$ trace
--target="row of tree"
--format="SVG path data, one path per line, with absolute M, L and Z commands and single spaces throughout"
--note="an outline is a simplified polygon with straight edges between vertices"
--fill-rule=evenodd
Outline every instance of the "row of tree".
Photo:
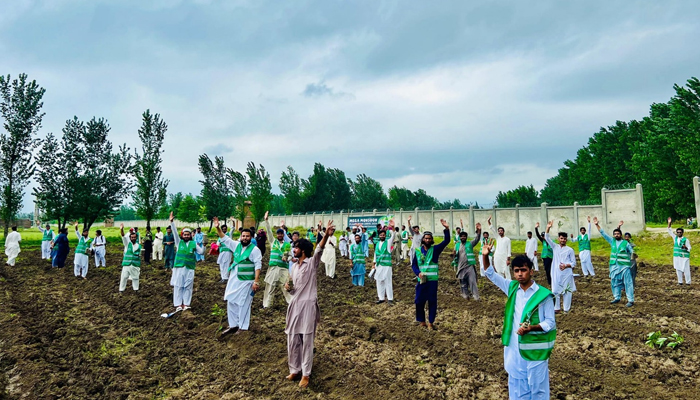
M 692 177 L 700 175 L 700 158 L 697 153 L 700 148 L 700 80 L 691 77 L 684 86 L 674 85 L 675 94 L 668 102 L 652 104 L 648 117 L 627 122 L 618 121 L 613 125 L 602 129 L 589 139 L 588 144 L 578 151 L 575 159 L 566 161 L 556 176 L 549 179 L 540 194 L 532 187 L 520 187 L 498 195 L 497 202 L 500 206 L 514 205 L 513 201 L 521 203 L 532 201 L 553 202 L 600 201 L 600 191 L 602 187 L 613 188 L 626 184 L 641 183 L 644 191 L 645 214 L 650 221 L 665 221 L 667 217 L 682 218 L 695 214 Z

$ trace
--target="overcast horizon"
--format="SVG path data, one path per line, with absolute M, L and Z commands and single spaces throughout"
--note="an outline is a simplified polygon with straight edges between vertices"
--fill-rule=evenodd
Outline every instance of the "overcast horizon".
M 111 127 L 110 139 L 115 146 L 125 142 L 132 150 L 139 147 L 138 132 L 144 110 L 160 114 L 168 125 L 164 147 L 164 177 L 171 181 L 167 191 L 199 194 L 201 175 L 195 162 L 201 153 L 224 156 L 227 166 L 243 171 L 248 160 L 266 166 L 278 194 L 280 173 L 290 164 L 304 179 L 311 174 L 315 161 L 342 170 L 353 180 L 361 172 L 381 181 L 385 190 L 394 185 L 414 190 L 421 188 L 442 201 L 454 199 L 488 206 L 499 192 L 531 184 L 538 190 L 603 126 L 646 116 L 651 104 L 665 102 L 674 94 L 673 86 L 699 74 L 700 5 L 696 2 L 592 1 L 583 3 L 490 1 L 486 2 L 447 1 L 434 4 L 411 1 L 297 1 L 288 3 L 253 1 L 122 1 L 61 1 L 14 1 L 6 4 L 0 18 L 0 73 L 16 78 L 22 72 L 45 88 L 43 125 L 38 137 L 60 133 L 67 119 L 107 118 Z M 31 185 L 26 191 L 23 212 L 33 211 Z

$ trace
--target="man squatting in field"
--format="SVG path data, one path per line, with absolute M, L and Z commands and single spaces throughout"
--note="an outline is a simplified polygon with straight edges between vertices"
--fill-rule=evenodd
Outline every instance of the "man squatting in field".
M 504 348 L 504 366 L 508 376 L 509 399 L 531 399 L 544 400 L 550 398 L 550 387 L 548 362 L 556 337 L 556 325 L 552 293 L 545 288 L 536 284 L 532 278 L 534 272 L 532 263 L 526 255 L 516 256 L 511 263 L 515 280 L 506 279 L 494 271 L 488 256 L 491 245 L 484 245 L 481 255 L 486 276 L 508 296 L 505 307 L 503 332 L 501 337 Z
M 193 291 L 193 286 L 196 264 L 196 254 L 204 255 L 204 246 L 196 243 L 190 230 L 186 228 L 182 230 L 182 239 L 180 236 L 175 225 L 172 211 L 170 214 L 171 230 L 173 231 L 175 245 L 177 249 L 175 256 L 174 264 L 170 284 L 173 288 L 173 304 L 177 310 L 186 310 L 190 308 Z

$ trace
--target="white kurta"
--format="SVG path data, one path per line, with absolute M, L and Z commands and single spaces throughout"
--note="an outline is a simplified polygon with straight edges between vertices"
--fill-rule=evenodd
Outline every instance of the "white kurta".
M 576 287 L 573 276 L 573 269 L 576 265 L 576 259 L 574 251 L 570 246 L 562 246 L 557 243 L 555 244 L 548 233 L 545 233 L 545 239 L 552 248 L 553 252 L 552 267 L 551 266 L 552 288 L 553 294 L 557 295 L 576 291 Z M 560 264 L 571 264 L 572 268 L 567 268 L 563 270 L 559 269 Z
M 243 305 L 250 295 L 254 281 L 252 280 L 239 280 L 237 274 L 238 265 L 235 265 L 229 273 L 229 277 L 224 296 L 225 301 L 239 305 Z M 257 247 L 254 247 L 250 255 L 250 260 L 254 263 L 256 271 L 261 269 L 262 265 L 262 255 L 260 251 Z M 241 245 L 239 241 L 235 241 L 228 237 L 220 238 L 224 244 L 232 250 L 232 254 L 235 254 L 236 248 Z M 247 246 L 241 249 L 243 253 L 246 250 Z M 248 246 L 254 246 L 251 242 Z
M 689 258 L 678 257 L 674 256 L 673 261 L 674 269 L 678 271 L 685 272 L 686 268 L 689 273 L 690 262 Z M 671 228 L 668 228 L 669 234 L 674 240 L 674 247 L 678 243 L 680 243 L 681 238 L 678 238 Z M 690 240 L 686 240 L 686 246 L 689 252 L 691 249 Z
M 56 235 L 53 231 L 49 229 L 50 235 L 50 240 L 44 241 L 43 240 L 43 235 L 46 230 L 40 226 L 38 226 L 39 231 L 42 232 L 42 242 L 41 247 L 42 255 L 42 259 L 51 259 L 51 241 L 55 240 Z
M 526 240 L 526 245 L 525 252 L 528 257 L 533 263 L 535 271 L 539 271 L 538 264 L 537 256 L 535 254 L 538 248 L 538 240 L 533 237 Z
M 7 235 L 5 245 L 5 252 L 8 258 L 7 263 L 11 266 L 15 266 L 15 261 L 17 257 L 20 252 L 20 248 L 21 236 L 17 231 L 12 231 Z
M 505 236 L 501 237 L 494 226 L 489 225 L 489 228 L 492 233 L 491 237 L 495 238 L 496 246 L 493 257 L 494 267 L 496 271 L 507 279 L 511 279 L 510 269 L 506 260 L 511 256 L 511 239 Z
M 106 240 L 103 234 L 99 236 L 96 236 L 92 244 L 93 248 L 95 252 L 95 262 L 96 266 L 106 266 L 105 253 L 106 255 Z
M 183 304 L 188 305 L 191 298 L 192 291 L 195 273 L 195 270 L 184 267 L 173 267 L 170 285 L 174 287 L 174 298 L 173 303 L 176 307 Z M 179 245 L 181 239 L 174 223 L 172 222 L 171 227 L 173 234 L 176 250 Z M 204 254 L 204 247 L 196 244 L 195 249 L 195 253 L 200 255 Z M 177 258 L 177 249 L 175 252 Z
M 326 247 L 322 255 L 321 260 L 324 263 L 326 271 L 326 275 L 332 278 L 336 277 L 335 276 L 336 262 L 336 251 L 335 253 L 336 245 L 336 240 L 334 236 L 330 236 L 326 243 Z

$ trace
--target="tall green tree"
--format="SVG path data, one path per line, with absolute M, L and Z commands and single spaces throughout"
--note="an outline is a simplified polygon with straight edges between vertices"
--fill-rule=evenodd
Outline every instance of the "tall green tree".
M 518 204 L 525 206 L 536 206 L 539 201 L 539 194 L 533 185 L 527 186 L 521 185 L 514 189 L 502 192 L 500 190 L 496 198 L 496 202 L 499 207 L 507 208 L 514 207 Z
M 348 180 L 351 190 L 353 198 L 353 209 L 387 209 L 388 199 L 380 182 L 364 174 L 357 175 L 356 181 L 352 181 Z
M 304 207 L 304 211 L 321 211 L 330 210 L 330 202 L 328 194 L 329 190 L 329 176 L 325 166 L 315 162 L 313 172 L 308 179 L 303 179 L 301 183 L 302 187 L 302 203 Z
M 178 220 L 189 223 L 199 223 L 204 221 L 204 216 L 202 215 L 202 211 L 203 205 L 200 199 L 190 193 L 184 196 L 178 207 Z
M 227 169 L 224 164 L 224 158 L 216 156 L 213 162 L 208 155 L 204 154 L 199 156 L 199 167 L 204 179 L 200 180 L 201 185 L 202 183 L 201 197 L 206 208 L 206 213 L 205 217 L 210 223 L 209 231 L 211 232 L 213 224 L 213 217 L 220 217 L 225 220 L 231 216 L 233 211 L 233 203 L 230 182 L 227 178 Z
M 56 160 L 64 160 L 64 155 L 63 150 L 60 144 L 53 134 L 49 133 L 43 142 L 36 161 L 37 169 L 35 173 L 36 187 L 34 187 L 33 192 L 37 206 L 41 211 L 41 220 L 57 220 L 59 227 L 65 227 L 66 222 L 71 218 L 71 194 L 69 191 L 71 187 L 67 181 L 72 171 L 62 171 L 57 166 Z
M 345 174 L 342 170 L 334 168 L 330 168 L 326 170 L 328 179 L 327 182 L 328 191 L 326 196 L 328 199 L 327 210 L 347 210 L 351 208 L 352 196 L 349 184 Z
M 35 166 L 32 153 L 38 143 L 36 134 L 40 128 L 44 114 L 42 111 L 45 89 L 41 87 L 33 80 L 29 82 L 26 74 L 20 74 L 17 79 L 12 80 L 10 75 L 4 76 L 0 75 L 0 114 L 3 119 L 4 133 L 0 135 L 0 186 L 2 190 L 0 194 L 0 215 L 4 222 L 4 233 L 7 237 L 10 222 L 21 209 L 24 190 L 35 170 Z
M 292 167 L 288 166 L 286 171 L 282 172 L 279 185 L 280 190 L 284 199 L 283 202 L 286 214 L 290 214 L 297 213 L 303 211 L 302 186 L 300 177 Z
M 394 210 L 398 210 L 402 208 L 405 210 L 416 208 L 415 197 L 414 193 L 410 190 L 404 187 L 400 188 L 396 186 L 392 186 L 388 191 L 388 206 Z
M 228 168 L 228 178 L 233 194 L 233 209 L 234 211 L 233 216 L 238 220 L 242 222 L 244 221 L 247 214 L 246 210 L 249 193 L 248 183 L 245 175 L 237 171 Z
M 249 194 L 249 198 L 252 203 L 250 207 L 251 212 L 257 224 L 262 221 L 266 212 L 270 210 L 271 201 L 273 197 L 270 176 L 263 165 L 256 166 L 253 162 L 248 162 L 246 172 L 248 178 Z
M 161 119 L 159 114 L 153 114 L 147 109 L 142 115 L 142 125 L 138 132 L 142 147 L 141 154 L 136 152 L 134 174 L 136 181 L 136 188 L 133 198 L 133 202 L 139 216 L 146 220 L 147 229 L 150 229 L 150 221 L 156 217 L 159 210 L 164 204 L 166 200 L 167 187 L 169 182 L 162 177 L 162 160 L 164 135 L 167 130 L 167 124 Z

